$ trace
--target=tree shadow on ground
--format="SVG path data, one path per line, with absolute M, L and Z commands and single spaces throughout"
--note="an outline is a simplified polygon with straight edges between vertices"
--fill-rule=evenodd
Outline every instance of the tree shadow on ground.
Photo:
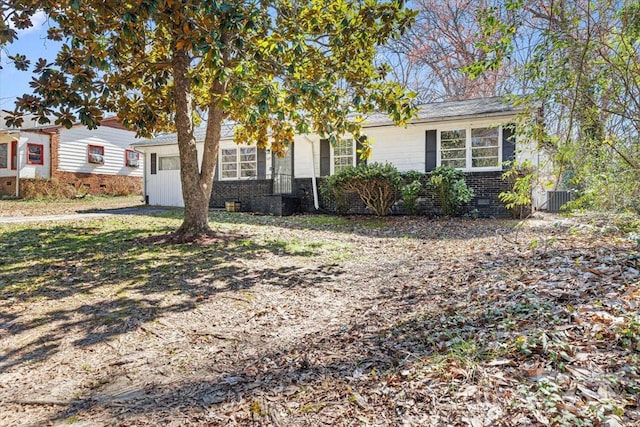
M 247 236 L 230 233 L 222 234 L 216 243 L 205 246 L 194 244 L 158 244 L 146 238 L 149 230 L 135 228 L 105 232 L 91 225 L 61 226 L 24 229 L 4 233 L 0 269 L 0 334 L 12 336 L 25 335 L 20 344 L 4 350 L 0 358 L 0 371 L 31 361 L 45 360 L 57 352 L 65 335 L 73 332 L 82 336 L 71 345 L 84 347 L 110 340 L 164 315 L 192 310 L 202 301 L 224 292 L 247 290 L 259 284 L 268 284 L 284 288 L 313 287 L 343 274 L 343 270 L 330 262 L 311 269 L 272 266 L 248 267 L 242 262 L 259 259 L 266 254 L 289 255 L 289 249 L 276 242 L 259 243 Z M 27 318 L 19 315 L 11 308 L 15 303 L 27 304 L 31 301 L 59 300 L 72 297 L 74 303 L 71 309 L 52 309 Z M 294 252 L 296 256 L 314 256 L 313 249 Z M 102 288 L 115 284 L 116 288 L 109 289 L 116 294 L 101 295 Z M 166 292 L 177 297 L 170 304 L 165 301 Z
M 375 407 L 377 415 L 393 424 L 400 424 L 411 416 L 420 417 L 420 404 L 431 405 L 430 384 L 426 379 L 421 387 L 403 387 L 402 383 L 413 379 L 404 371 L 425 358 L 440 358 L 457 370 L 445 374 L 455 377 L 467 362 L 472 366 L 489 362 L 506 354 L 522 363 L 540 363 L 548 369 L 563 370 L 563 361 L 554 357 L 552 341 L 544 342 L 541 334 L 551 337 L 570 323 L 576 337 L 589 330 L 590 324 L 574 323 L 572 313 L 565 308 L 568 294 L 574 304 L 592 305 L 607 299 L 605 295 L 617 286 L 607 288 L 606 282 L 594 283 L 583 295 L 573 296 L 575 284 L 557 284 L 556 293 L 520 282 L 507 285 L 497 283 L 487 288 L 481 285 L 483 277 L 465 289 L 443 283 L 427 287 L 419 283 L 390 285 L 371 297 L 364 312 L 356 313 L 347 327 L 335 325 L 318 334 L 309 334 L 292 344 L 264 351 L 256 355 L 237 358 L 232 369 L 217 373 L 214 364 L 202 370 L 212 372 L 207 378 L 139 389 L 125 396 L 106 396 L 97 394 L 75 402 L 49 421 L 57 421 L 92 411 L 102 411 L 111 419 L 122 421 L 137 419 L 152 423 L 168 422 L 183 413 L 210 425 L 222 425 L 232 421 L 241 425 L 252 423 L 279 424 L 275 416 L 279 411 L 290 414 L 288 421 L 300 425 L 318 424 L 318 412 L 328 405 L 347 405 L 356 416 L 362 408 L 362 416 Z M 519 381 L 525 386 L 532 381 L 518 365 L 504 365 L 512 381 Z M 454 386 L 444 396 L 452 405 L 464 397 Z M 517 348 L 521 335 L 537 339 L 526 351 Z M 510 269 L 522 261 L 518 259 L 499 259 L 499 268 Z M 611 348 L 603 343 L 603 348 L 593 347 L 589 351 L 605 354 Z M 396 404 L 408 399 L 420 403 L 404 407 Z M 359 401 L 357 393 L 368 394 L 370 401 Z M 274 402 L 269 410 L 259 410 L 270 402 Z M 615 266 L 619 261 L 614 257 L 608 263 Z M 634 351 L 615 343 L 624 352 Z M 378 394 L 368 393 L 372 387 L 378 389 Z M 480 271 L 483 263 L 479 261 L 475 268 Z M 386 304 L 387 310 L 373 309 Z M 339 423 L 343 418 L 324 421 Z M 521 407 L 511 409 L 516 412 L 523 411 Z M 582 267 L 575 265 L 576 274 Z

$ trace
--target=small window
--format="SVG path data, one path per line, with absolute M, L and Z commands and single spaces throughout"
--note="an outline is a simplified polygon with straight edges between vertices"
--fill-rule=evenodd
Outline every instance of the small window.
M 33 144 L 27 143 L 27 164 L 32 165 L 44 165 L 44 146 L 40 144 Z
M 340 139 L 334 147 L 334 174 L 345 168 L 354 165 L 355 161 L 354 139 Z
M 0 168 L 8 168 L 8 145 L 7 143 L 4 143 L 0 144 Z
M 135 151 L 131 150 L 125 150 L 125 163 L 127 167 L 138 167 L 139 163 L 139 153 Z
M 162 171 L 176 170 L 180 170 L 180 160 L 179 156 L 171 156 L 169 157 L 160 157 L 158 163 L 158 169 Z
M 229 179 L 252 178 L 257 176 L 257 151 L 256 147 L 241 147 L 237 148 L 231 148 L 221 149 L 220 158 L 221 179 Z
M 88 161 L 89 163 L 98 164 L 104 164 L 104 147 L 100 146 L 90 145 L 88 147 Z

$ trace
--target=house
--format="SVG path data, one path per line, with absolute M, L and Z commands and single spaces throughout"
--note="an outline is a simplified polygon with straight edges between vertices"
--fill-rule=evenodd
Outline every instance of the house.
M 508 189 L 508 184 L 502 180 L 503 162 L 517 158 L 521 161 L 528 158 L 537 164 L 536 153 L 522 141 L 515 141 L 513 124 L 521 111 L 501 98 L 486 98 L 462 101 L 428 104 L 420 107 L 417 117 L 405 127 L 395 126 L 385 114 L 374 114 L 365 121 L 364 134 L 373 141 L 369 162 L 391 163 L 401 171 L 414 170 L 428 172 L 441 165 L 448 165 L 464 170 L 468 184 L 476 191 L 471 206 L 482 216 L 506 215 L 506 211 L 498 198 L 499 193 Z M 346 137 L 334 146 L 317 135 L 296 135 L 294 143 L 283 158 L 249 145 L 237 145 L 232 141 L 233 127 L 227 124 L 223 130 L 210 205 L 214 208 L 224 207 L 226 201 L 235 200 L 242 202 L 242 209 L 280 214 L 289 210 L 288 205 L 302 202 L 302 210 L 330 209 L 329 201 L 319 192 L 323 179 L 341 169 L 359 162 L 357 151 L 358 142 Z M 179 154 L 175 134 L 167 134 L 148 140 L 137 141 L 133 146 L 144 153 L 146 163 L 144 192 L 147 204 L 168 206 L 182 206 Z M 204 128 L 198 128 L 195 133 L 197 142 L 204 139 Z M 364 212 L 364 206 L 354 206 L 353 213 Z
M 114 117 L 105 119 L 97 129 L 90 130 L 80 124 L 67 128 L 55 125 L 37 125 L 35 121 L 27 119 L 22 128 L 0 129 L 0 195 L 20 195 L 21 191 L 16 191 L 16 183 L 21 190 L 27 180 L 40 179 L 51 179 L 74 186 L 79 193 L 108 194 L 121 193 L 125 190 L 134 193 L 142 193 L 143 164 L 139 153 L 130 148 L 135 139 L 135 133 L 125 128 Z

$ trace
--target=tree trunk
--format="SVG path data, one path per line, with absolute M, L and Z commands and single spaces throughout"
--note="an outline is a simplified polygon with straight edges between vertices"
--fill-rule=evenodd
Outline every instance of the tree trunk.
M 188 53 L 181 49 L 176 49 L 173 57 L 174 89 L 176 108 L 176 126 L 180 160 L 180 170 L 183 199 L 185 207 L 183 223 L 176 234 L 184 238 L 192 238 L 213 232 L 208 224 L 208 206 L 211 193 L 211 188 L 213 176 L 213 167 L 210 162 L 203 164 L 202 172 L 200 169 L 192 118 L 192 108 L 190 82 L 187 76 L 190 63 Z M 219 128 L 221 123 L 217 123 Z

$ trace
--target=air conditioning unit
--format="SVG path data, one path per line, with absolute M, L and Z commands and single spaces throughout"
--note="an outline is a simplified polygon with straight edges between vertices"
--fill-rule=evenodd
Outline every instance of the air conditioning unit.
M 547 191 L 547 210 L 550 212 L 560 212 L 563 205 L 571 201 L 575 200 L 575 192 L 569 191 Z
M 92 153 L 89 154 L 89 159 L 90 163 L 95 163 L 100 164 L 104 163 L 104 159 L 103 155 Z
M 139 166 L 139 162 L 138 159 L 128 159 L 127 162 L 127 166 L 132 167 L 137 167 Z

